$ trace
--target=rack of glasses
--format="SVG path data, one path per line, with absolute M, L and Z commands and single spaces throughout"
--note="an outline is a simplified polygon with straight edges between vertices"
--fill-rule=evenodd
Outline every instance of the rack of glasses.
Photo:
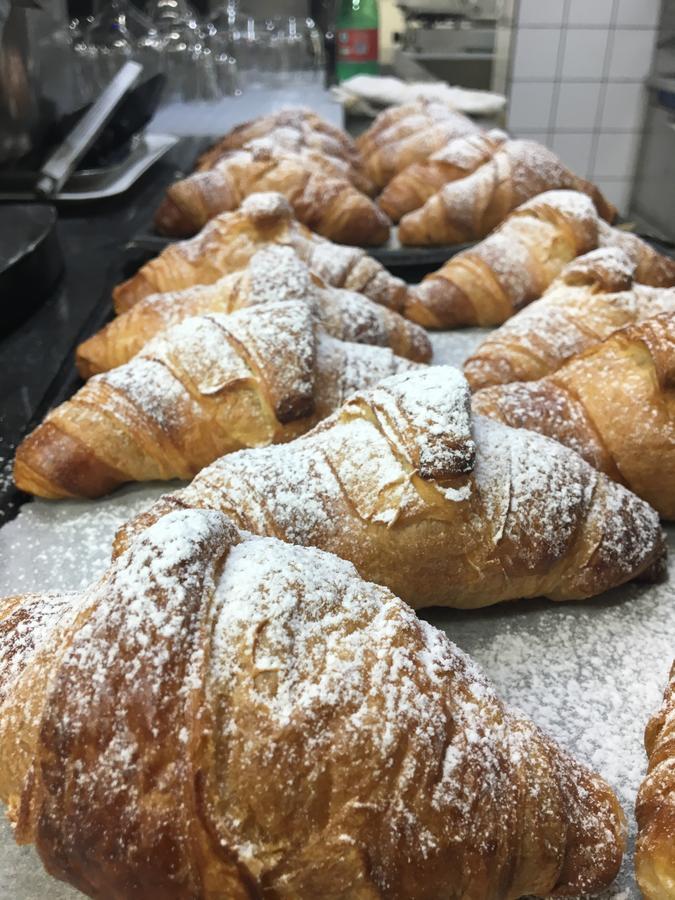
M 134 59 L 142 63 L 148 75 L 162 73 L 167 77 L 164 104 L 186 101 L 218 99 L 225 96 L 237 96 L 250 90 L 323 84 L 325 70 L 323 34 L 312 19 L 289 16 L 256 17 L 240 13 L 237 3 L 231 0 L 206 17 L 200 16 L 187 0 L 149 0 L 141 8 L 126 0 L 98 0 L 92 15 L 72 19 L 68 30 L 70 44 L 75 56 L 76 80 L 84 92 L 96 93 L 107 83 L 125 60 Z

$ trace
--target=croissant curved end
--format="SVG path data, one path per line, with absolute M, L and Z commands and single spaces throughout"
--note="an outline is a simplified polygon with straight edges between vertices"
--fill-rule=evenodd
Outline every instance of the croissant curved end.
M 112 293 L 114 311 L 119 314 L 127 311 L 146 296 L 150 294 L 154 293 L 158 290 L 147 277 L 143 271 L 139 270 L 137 273 L 115 287 Z
M 96 457 L 92 450 L 76 437 L 66 433 L 51 421 L 46 421 L 24 439 L 17 449 L 14 464 L 14 480 L 19 489 L 47 499 L 59 499 L 71 497 L 84 497 L 95 498 L 110 492 L 128 480 L 124 474 Z
M 389 240 L 391 225 L 389 218 L 374 204 L 369 204 L 369 207 L 362 209 L 359 215 L 353 215 L 350 210 L 346 208 L 343 222 L 335 221 L 329 222 L 325 230 L 321 228 L 317 229 L 318 233 L 325 232 L 325 236 L 338 243 L 356 246 L 380 246 Z
M 441 276 L 427 278 L 409 292 L 404 308 L 404 316 L 429 329 L 444 329 L 476 324 L 473 307 L 465 293 L 452 282 Z
M 173 190 L 179 185 L 174 185 L 167 193 L 157 210 L 154 217 L 154 224 L 157 231 L 161 234 L 173 237 L 185 238 L 192 237 L 205 222 L 195 222 L 186 210 L 184 204 L 180 203 L 180 198 L 173 195 L 177 193 Z
M 671 900 L 675 894 L 675 871 L 672 864 L 672 841 L 668 840 L 657 849 L 651 849 L 649 860 L 637 855 L 636 860 L 636 878 L 643 897 L 647 900 Z

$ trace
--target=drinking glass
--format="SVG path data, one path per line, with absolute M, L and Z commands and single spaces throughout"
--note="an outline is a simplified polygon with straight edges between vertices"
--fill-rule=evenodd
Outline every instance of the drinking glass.
M 241 93 L 241 84 L 239 78 L 239 66 L 235 54 L 235 37 L 246 20 L 242 20 L 238 13 L 237 4 L 234 0 L 230 0 L 224 7 L 218 10 L 211 16 L 206 25 L 206 49 L 210 54 L 218 96 L 224 96 Z
M 324 60 L 322 34 L 312 19 L 274 16 L 263 19 L 237 17 L 229 24 L 230 53 L 236 61 L 239 75 L 239 83 L 251 88 L 271 88 L 294 84 L 321 83 Z
M 159 58 L 161 71 L 167 76 L 167 84 L 163 98 L 163 104 L 179 101 L 207 99 L 217 95 L 211 52 L 205 42 L 205 32 L 195 12 L 186 0 L 151 0 L 146 9 L 147 16 L 151 25 L 151 32 L 146 44 L 146 51 L 155 50 Z

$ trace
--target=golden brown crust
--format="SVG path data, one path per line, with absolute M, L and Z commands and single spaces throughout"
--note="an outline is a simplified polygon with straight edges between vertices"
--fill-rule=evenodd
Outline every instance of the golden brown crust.
M 431 328 L 445 328 L 463 325 L 498 325 L 541 294 L 569 261 L 597 245 L 597 215 L 592 203 L 585 195 L 567 191 L 552 191 L 540 195 L 512 212 L 500 227 L 477 245 L 451 257 L 444 266 L 424 278 L 420 285 L 410 291 L 404 313 L 411 319 Z
M 386 186 L 378 198 L 378 204 L 395 223 L 404 215 L 420 207 L 446 184 L 466 176 L 490 159 L 507 138 L 504 132 L 494 130 L 455 138 L 425 161 L 412 164 L 394 177 Z
M 625 485 L 652 505 L 664 519 L 675 519 L 675 344 L 675 315 L 673 311 L 617 331 L 600 344 L 571 359 L 553 374 L 536 381 L 515 383 L 488 388 L 473 395 L 473 411 L 517 428 L 527 428 L 554 438 L 582 455 L 589 463 Z
M 377 116 L 370 128 L 359 137 L 356 142 L 367 173 L 375 184 L 382 188 L 397 174 L 411 164 L 422 161 L 453 139 L 464 135 L 480 133 L 481 129 L 469 119 L 442 102 L 422 100 L 386 110 Z
M 124 312 L 149 294 L 180 290 L 199 284 L 211 284 L 223 276 L 246 266 L 254 254 L 263 246 L 270 243 L 290 245 L 318 276 L 328 284 L 361 292 L 382 305 L 398 310 L 402 309 L 407 293 L 405 282 L 389 273 L 376 261 L 359 248 L 336 245 L 312 232 L 297 221 L 287 200 L 279 194 L 271 192 L 251 195 L 238 210 L 215 217 L 192 239 L 170 245 L 129 279 L 114 289 L 113 296 L 116 313 Z
M 314 307 L 319 322 L 327 333 L 341 340 L 390 347 L 398 355 L 421 362 L 428 362 L 432 355 L 431 345 L 425 330 L 383 306 L 358 293 L 323 285 L 317 277 L 312 275 L 291 247 L 273 244 L 257 252 L 246 268 L 226 276 L 210 285 L 199 285 L 179 291 L 150 295 L 119 316 L 77 348 L 76 357 L 78 370 L 83 379 L 126 363 L 157 333 L 182 321 L 190 316 L 208 313 L 227 313 L 275 300 L 296 299 Z
M 48 498 L 74 496 L 97 497 L 126 482 L 190 477 L 225 452 L 292 439 L 335 410 L 351 392 L 415 365 L 393 355 L 389 349 L 346 343 L 325 336 L 316 326 L 311 308 L 300 301 L 271 303 L 230 315 L 191 317 L 153 340 L 126 365 L 91 379 L 75 396 L 51 412 L 45 421 L 17 448 L 14 471 L 15 483 L 23 490 Z
M 278 190 L 290 201 L 299 220 L 316 232 L 340 243 L 375 245 L 384 243 L 388 239 L 390 223 L 387 217 L 370 199 L 347 180 L 345 171 L 325 157 L 311 151 L 297 152 L 271 149 L 266 146 L 234 151 L 220 158 L 211 169 L 197 172 L 171 185 L 155 216 L 155 227 L 163 234 L 187 238 L 196 233 L 211 219 L 219 213 L 236 209 L 250 193 Z
M 480 128 L 463 114 L 447 111 L 441 118 L 436 119 L 424 114 L 413 115 L 403 122 L 399 122 L 394 128 L 383 131 L 372 150 L 362 150 L 365 169 L 369 177 L 378 187 L 383 188 L 398 174 L 412 164 L 425 160 L 452 140 L 459 137 L 480 133 Z
M 602 199 L 598 213 L 614 218 L 617 211 L 602 198 L 598 189 L 571 173 L 552 152 L 537 142 L 515 140 L 504 143 L 491 158 L 469 175 L 448 184 L 426 201 L 422 207 L 403 216 L 399 224 L 398 234 L 401 243 L 412 245 L 449 245 L 479 240 L 501 223 L 511 211 L 542 192 L 553 190 L 575 190 Z
M 649 761 L 648 773 L 639 790 L 636 805 L 636 816 L 638 827 L 635 863 L 637 881 L 645 900 L 670 900 L 675 882 L 675 769 L 672 762 L 675 757 L 675 664 L 673 664 L 662 707 L 650 720 L 645 730 L 645 746 Z
M 232 129 L 199 157 L 196 166 L 197 170 L 209 169 L 226 152 L 243 147 L 250 142 L 267 136 L 282 129 L 290 129 L 299 133 L 306 145 L 332 156 L 340 156 L 355 162 L 359 161 L 358 151 L 355 144 L 346 132 L 332 125 L 310 110 L 302 107 L 285 109 L 273 114 L 245 122 Z
M 447 104 L 435 101 L 420 100 L 387 108 L 377 115 L 368 129 L 358 136 L 355 143 L 362 157 L 366 156 L 380 146 L 391 143 L 413 133 L 422 126 L 447 117 L 451 118 L 456 116 L 456 111 Z
M 17 450 L 14 465 L 14 481 L 21 490 L 49 499 L 60 499 L 70 497 L 83 497 L 94 498 L 110 492 L 127 480 L 123 471 L 107 463 L 93 453 L 89 444 L 76 435 L 62 430 L 57 422 L 46 421 L 22 441 Z M 89 440 L 95 436 L 90 434 Z
M 516 381 L 533 381 L 557 371 L 567 359 L 597 345 L 619 329 L 645 320 L 655 315 L 675 312 L 675 290 L 641 285 L 633 280 L 635 265 L 621 250 L 607 248 L 594 251 L 574 261 L 551 286 L 541 299 L 536 301 L 520 312 L 485 339 L 465 362 L 464 370 L 473 390 Z
M 616 797 L 600 777 L 579 765 L 524 717 L 506 708 L 477 667 L 442 634 L 421 621 L 386 589 L 362 581 L 348 563 L 326 554 L 240 534 L 222 515 L 204 510 L 176 512 L 144 534 L 95 586 L 79 594 L 17 597 L 0 607 L 0 797 L 8 803 L 22 841 L 33 842 L 47 870 L 91 896 L 130 900 L 174 900 L 261 897 L 390 900 L 512 900 L 523 895 L 563 896 L 603 890 L 617 873 L 625 843 L 625 821 Z
M 611 227 L 604 223 L 600 223 L 599 234 L 599 247 L 617 248 L 627 255 L 635 265 L 635 279 L 641 283 L 657 287 L 675 286 L 675 259 L 660 253 L 636 235 L 620 229 Z
M 568 448 L 532 432 L 511 429 L 481 417 L 469 418 L 469 388 L 454 368 L 432 367 L 385 380 L 379 387 L 357 395 L 307 435 L 287 445 L 230 455 L 202 471 L 189 487 L 165 498 L 117 533 L 116 553 L 124 549 L 133 535 L 178 505 L 219 509 L 247 530 L 329 550 L 353 562 L 363 577 L 388 586 L 415 607 L 443 604 L 471 608 L 519 597 L 546 596 L 557 601 L 589 597 L 636 577 L 657 577 L 664 558 L 664 545 L 657 514 L 646 503 L 593 469 Z

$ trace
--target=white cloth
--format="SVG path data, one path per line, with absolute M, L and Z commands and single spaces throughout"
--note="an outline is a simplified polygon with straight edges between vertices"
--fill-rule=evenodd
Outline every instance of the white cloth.
M 421 99 L 435 100 L 446 103 L 457 111 L 474 115 L 488 116 L 496 114 L 504 108 L 506 99 L 503 95 L 487 91 L 473 90 L 451 85 L 444 82 L 405 82 L 398 78 L 390 76 L 356 75 L 346 80 L 332 90 L 347 109 L 351 111 L 365 111 L 367 115 L 375 113 L 373 107 L 399 105 Z

